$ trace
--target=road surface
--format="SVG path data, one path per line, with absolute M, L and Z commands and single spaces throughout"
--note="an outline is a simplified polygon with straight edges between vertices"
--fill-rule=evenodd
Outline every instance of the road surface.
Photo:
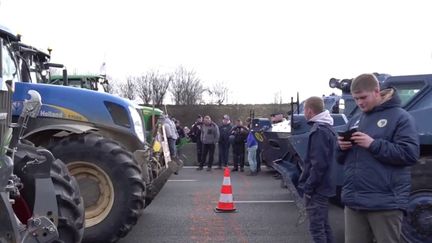
M 281 188 L 280 181 L 273 177 L 273 171 L 265 169 L 257 176 L 246 176 L 246 172 L 232 172 L 230 176 L 233 190 L 234 203 L 237 213 L 215 213 L 214 209 L 218 204 L 223 177 L 223 170 L 201 171 L 196 171 L 194 167 L 187 167 L 182 169 L 178 175 L 173 175 L 158 195 L 146 209 L 137 224 L 128 235 L 118 242 L 125 243 L 133 243 L 142 242 L 151 243 L 174 242 L 179 243 L 202 242 L 239 242 L 243 243 L 252 242 L 260 243 L 265 242 L 295 242 L 303 243 L 310 242 L 307 226 L 307 221 L 300 226 L 296 226 L 297 216 L 297 210 L 288 193 L 287 189 Z M 343 213 L 341 209 L 336 207 L 331 207 L 330 216 L 336 242 L 343 242 Z

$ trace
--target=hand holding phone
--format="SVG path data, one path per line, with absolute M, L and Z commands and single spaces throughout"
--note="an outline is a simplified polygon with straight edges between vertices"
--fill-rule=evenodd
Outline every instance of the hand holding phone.
M 354 142 L 351 140 L 352 134 L 358 131 L 357 128 L 353 128 L 347 131 L 342 132 L 338 132 L 338 135 L 342 137 L 343 137 L 343 141 L 350 141 L 352 143 Z

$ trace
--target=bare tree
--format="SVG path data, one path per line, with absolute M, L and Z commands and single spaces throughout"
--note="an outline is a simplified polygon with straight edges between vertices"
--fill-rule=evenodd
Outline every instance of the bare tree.
M 135 79 L 134 77 L 128 77 L 126 83 L 119 83 L 119 94 L 120 96 L 131 100 L 135 99 L 136 88 Z
M 176 71 L 174 75 L 172 84 L 170 90 L 173 96 L 173 100 L 175 104 L 180 105 L 187 105 L 198 104 L 201 100 L 204 89 L 199 78 L 197 77 L 195 72 L 186 70 L 185 68 L 180 66 Z
M 136 78 L 137 92 L 138 97 L 142 100 L 144 104 L 150 104 L 152 101 L 152 86 L 151 79 L 153 78 L 150 76 L 155 74 L 153 73 L 148 73 L 150 74 L 143 75 L 141 76 Z
M 221 82 L 217 82 L 210 90 L 210 94 L 215 98 L 215 103 L 219 105 L 222 105 L 228 98 L 228 91 L 229 91 L 228 87 L 224 85 L 225 84 Z
M 155 105 L 162 105 L 167 92 L 170 84 L 173 80 L 173 75 L 171 74 L 158 75 L 157 73 L 153 75 L 150 75 L 150 80 L 152 87 L 152 92 L 153 100 Z

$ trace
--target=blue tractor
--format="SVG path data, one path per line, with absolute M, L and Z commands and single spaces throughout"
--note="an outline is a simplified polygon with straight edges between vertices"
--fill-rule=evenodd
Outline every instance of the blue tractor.
M 382 88 L 395 87 L 402 101 L 402 105 L 414 118 L 417 124 L 421 147 L 421 157 L 416 165 L 411 168 L 412 180 L 412 190 L 410 202 L 407 214 L 404 218 L 402 232 L 404 241 L 416 243 L 425 242 L 432 242 L 432 131 L 431 118 L 428 113 L 432 111 L 432 75 L 393 76 L 382 74 L 375 74 L 380 82 Z M 291 131 L 287 133 L 279 133 L 264 131 L 255 132 L 257 140 L 261 140 L 262 145 L 267 151 L 262 152 L 268 155 L 267 162 L 281 174 L 285 183 L 296 187 L 298 177 L 301 172 L 302 162 L 305 157 L 309 127 L 303 114 L 294 112 L 291 115 Z M 329 87 L 340 89 L 342 94 L 335 98 L 334 106 L 326 108 L 334 112 L 332 115 L 335 121 L 335 129 L 343 132 L 347 120 L 360 111 L 357 107 L 353 98 L 350 93 L 350 86 L 352 79 L 330 79 Z M 341 206 L 340 195 L 343 167 L 334 161 L 336 170 L 334 177 L 337 181 L 338 195 L 331 201 Z
M 145 206 L 149 204 L 165 183 L 170 175 L 178 171 L 180 167 L 178 161 L 155 161 L 149 159 L 149 150 L 145 140 L 144 118 L 141 111 L 141 107 L 126 99 L 106 93 L 82 88 L 70 87 L 68 75 L 63 75 L 62 85 L 49 84 L 50 80 L 47 72 L 50 67 L 63 67 L 49 62 L 49 55 L 16 41 L 14 50 L 20 58 L 19 62 L 22 74 L 26 72 L 28 79 L 15 84 L 16 90 L 13 97 L 13 115 L 16 116 L 21 112 L 28 90 L 34 90 L 40 93 L 44 103 L 37 119 L 29 122 L 27 132 L 23 137 L 37 145 L 48 147 L 55 156 L 63 160 L 72 174 L 77 178 L 85 202 L 85 223 L 84 242 L 114 242 L 128 233 L 136 223 Z
M 73 243 L 81 241 L 84 229 L 84 203 L 81 198 L 77 181 L 71 175 L 61 160 L 57 159 L 47 150 L 41 147 L 36 147 L 30 142 L 22 137 L 28 122 L 38 116 L 42 103 L 40 95 L 35 90 L 29 90 L 27 99 L 23 101 L 23 106 L 16 122 L 12 124 L 12 96 L 16 82 L 22 78 L 18 65 L 18 58 L 13 50 L 12 43 L 18 40 L 17 36 L 0 26 L 0 147 L 0 242 L 68 242 Z

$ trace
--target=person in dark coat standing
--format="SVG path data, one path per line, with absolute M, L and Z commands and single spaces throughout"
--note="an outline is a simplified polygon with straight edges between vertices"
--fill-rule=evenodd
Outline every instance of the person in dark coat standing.
M 230 144 L 229 137 L 231 133 L 232 127 L 230 119 L 231 118 L 227 115 L 223 115 L 222 125 L 219 126 L 219 130 L 220 134 L 218 145 L 219 151 L 219 160 L 218 169 L 222 169 L 222 166 L 228 167 L 229 154 Z
M 411 166 L 415 164 L 419 157 L 419 139 L 415 123 L 411 115 L 401 107 L 401 103 L 396 91 L 392 88 L 381 90 L 377 78 L 372 74 L 362 74 L 353 80 L 351 86 L 351 92 L 356 103 L 361 112 L 348 121 L 347 128 L 357 128 L 347 142 L 342 136 L 337 137 L 340 150 L 337 161 L 344 164 L 344 182 L 342 190 L 342 200 L 345 206 L 345 243 L 372 242 L 374 238 L 377 243 L 392 242 L 400 242 L 401 228 L 403 215 L 408 205 L 411 182 Z
M 196 143 L 197 163 L 199 165 L 201 164 L 202 158 L 202 148 L 201 135 L 201 131 L 203 119 L 201 115 L 198 115 L 198 116 L 195 123 L 192 125 L 189 134 L 187 135 L 191 138 L 192 142 Z
M 234 162 L 234 166 L 231 171 L 238 171 L 240 165 L 240 171 L 242 172 L 244 171 L 245 157 L 245 146 L 246 140 L 248 133 L 248 128 L 242 125 L 242 122 L 239 118 L 231 132 L 230 139 L 232 140 L 233 158 Z
M 332 177 L 332 166 L 335 161 L 335 153 L 337 145 L 337 133 L 332 129 L 333 119 L 328 111 L 324 109 L 324 104 L 322 98 L 318 97 L 309 97 L 304 104 L 304 115 L 311 127 L 310 133 L 308 139 L 308 145 L 302 173 L 299 180 L 298 188 L 303 193 L 307 213 L 309 220 L 309 230 L 313 240 L 316 243 L 329 243 L 333 242 L 333 238 L 328 216 L 328 208 L 329 198 L 335 195 L 336 188 L 335 183 Z

